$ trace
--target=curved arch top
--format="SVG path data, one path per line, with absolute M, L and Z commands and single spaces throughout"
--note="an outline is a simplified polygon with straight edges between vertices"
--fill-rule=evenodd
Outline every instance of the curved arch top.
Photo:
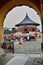
M 14 7 L 19 6 L 20 6 L 24 5 L 29 6 L 37 11 L 37 12 L 40 16 L 41 18 L 41 14 L 37 6 L 33 3 L 27 0 L 18 0 L 14 1 L 16 0 L 12 0 L 10 1 L 3 6 L 0 11 L 0 41 L 2 41 L 2 27 L 4 18 L 8 12 L 9 11 Z

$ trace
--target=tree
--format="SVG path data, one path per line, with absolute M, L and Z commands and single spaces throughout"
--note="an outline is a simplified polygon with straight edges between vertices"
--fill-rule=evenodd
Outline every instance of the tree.
M 17 31 L 17 29 L 13 27 L 12 29 L 12 33 L 16 33 Z
M 17 29 L 13 27 L 10 31 L 10 29 L 5 27 L 4 29 L 3 27 L 4 34 L 16 33 L 17 31 Z
M 10 34 L 11 32 L 8 28 L 4 28 L 4 30 L 3 28 L 4 34 Z

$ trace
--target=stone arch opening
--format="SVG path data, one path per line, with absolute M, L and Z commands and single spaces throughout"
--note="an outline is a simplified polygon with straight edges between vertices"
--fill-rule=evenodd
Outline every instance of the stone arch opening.
M 1 20 L 0 25 L 1 23 L 0 29 L 1 33 L 0 31 L 0 42 L 2 39 L 2 30 L 3 20 L 7 12 L 14 7 L 18 5 L 24 5 L 22 4 L 29 6 L 33 8 L 39 13 L 41 19 L 41 15 L 39 9 L 35 6 L 37 5 L 33 5 L 35 4 L 31 2 L 27 0 L 28 1 L 23 1 L 19 2 L 21 1 L 17 2 L 19 1 L 15 2 L 14 0 L 11 1 L 10 1 L 3 6 L 0 11 L 1 15 L 0 13 L 0 22 Z M 3 15 L 2 16 L 2 14 L 3 14 Z
M 26 31 L 26 30 L 25 29 L 25 31 Z
M 18 5 L 16 6 L 14 6 L 6 12 L 3 18 L 2 24 L 2 28 L 3 28 L 3 24 L 5 19 L 7 15 L 12 9 L 17 7 L 17 6 L 20 7 L 22 5 Z M 36 10 L 36 12 L 39 17 L 41 22 L 41 16 L 40 12 L 39 12 L 31 6 L 26 4 L 26 5 L 23 4 L 22 7 L 23 5 L 26 6 L 32 8 L 35 12 Z M 30 17 L 31 17 L 31 16 L 30 15 Z M 41 25 L 42 25 L 42 24 L 41 23 Z

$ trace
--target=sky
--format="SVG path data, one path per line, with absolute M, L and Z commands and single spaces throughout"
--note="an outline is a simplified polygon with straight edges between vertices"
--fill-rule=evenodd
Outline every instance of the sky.
M 4 22 L 3 29 L 5 27 L 10 28 L 15 27 L 16 24 L 20 22 L 25 18 L 26 14 L 27 12 L 29 17 L 31 17 L 29 18 L 35 22 L 40 24 L 40 26 L 37 27 L 41 30 L 39 31 L 42 31 L 41 27 L 41 21 L 40 17 L 34 9 L 24 5 L 22 6 L 18 6 L 9 11 L 7 15 L 6 16 L 5 20 L 4 18 Z

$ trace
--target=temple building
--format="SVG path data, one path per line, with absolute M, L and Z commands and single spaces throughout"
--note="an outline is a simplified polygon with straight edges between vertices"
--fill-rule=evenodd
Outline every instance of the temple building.
M 33 21 L 29 18 L 28 14 L 27 13 L 24 19 L 25 20 L 23 20 L 19 23 L 14 26 L 18 27 L 18 32 L 27 33 L 35 31 L 37 31 L 37 26 L 41 25 L 40 24 Z

